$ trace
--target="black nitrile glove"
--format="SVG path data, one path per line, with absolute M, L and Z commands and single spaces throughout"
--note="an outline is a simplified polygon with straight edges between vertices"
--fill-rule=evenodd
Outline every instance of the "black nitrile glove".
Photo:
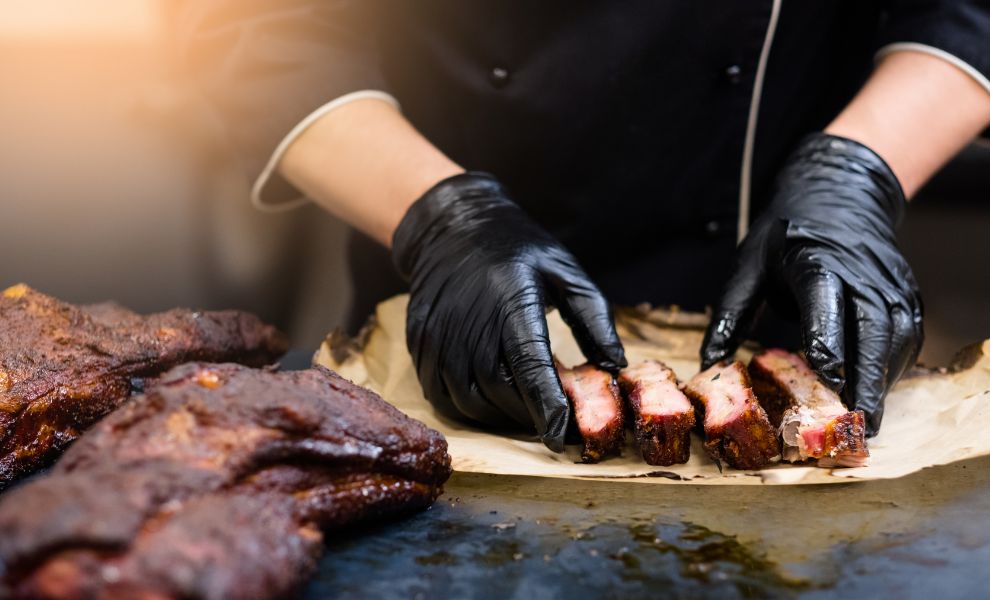
M 606 300 L 577 263 L 574 257 L 512 202 L 495 178 L 483 173 L 466 173 L 441 181 L 413 204 L 393 235 L 393 257 L 401 273 L 411 281 L 411 292 L 407 316 L 407 343 L 426 397 L 442 412 L 494 426 L 515 422 L 534 429 L 550 450 L 562 451 L 570 410 L 555 369 L 545 317 L 546 306 L 556 306 L 574 334 L 585 356 L 592 362 L 613 372 L 627 364 Z
M 749 330 L 763 300 L 799 316 L 806 359 L 824 382 L 838 392 L 844 387 L 844 399 L 849 407 L 865 411 L 868 435 L 875 435 L 880 426 L 885 395 L 907 368 L 915 363 L 923 340 L 922 305 L 917 283 L 895 240 L 894 229 L 904 214 L 905 200 L 901 187 L 887 164 L 869 148 L 851 140 L 820 133 L 805 138 L 778 177 L 770 206 L 756 221 L 737 251 L 737 265 L 702 343 L 702 362 L 705 367 L 732 355 Z

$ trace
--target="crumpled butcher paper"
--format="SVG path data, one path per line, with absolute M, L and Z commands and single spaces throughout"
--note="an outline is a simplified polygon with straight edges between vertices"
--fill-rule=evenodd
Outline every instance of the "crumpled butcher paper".
M 839 483 L 901 477 L 928 467 L 990 454 L 990 339 L 962 350 L 951 367 L 938 369 L 914 368 L 896 386 L 888 397 L 881 434 L 869 441 L 871 464 L 863 468 L 828 469 L 800 464 L 778 464 L 756 471 L 743 471 L 724 466 L 722 471 L 705 455 L 699 435 L 692 433 L 691 459 L 685 464 L 659 468 L 645 464 L 633 445 L 628 442 L 622 456 L 591 465 L 579 462 L 579 446 L 570 444 L 562 455 L 550 452 L 533 436 L 495 434 L 439 416 L 424 398 L 405 344 L 406 296 L 398 296 L 380 304 L 365 330 L 354 340 L 338 334 L 329 335 L 313 360 L 376 392 L 399 409 L 446 435 L 455 471 L 567 478 L 602 479 L 664 484 L 686 483 L 713 485 Z M 667 363 L 683 382 L 699 371 L 698 352 L 707 318 L 701 314 L 643 307 L 617 309 L 616 322 L 630 364 L 651 357 Z M 575 341 L 556 311 L 547 315 L 554 353 L 568 366 L 584 361 Z M 737 356 L 747 362 L 753 348 L 743 348 Z

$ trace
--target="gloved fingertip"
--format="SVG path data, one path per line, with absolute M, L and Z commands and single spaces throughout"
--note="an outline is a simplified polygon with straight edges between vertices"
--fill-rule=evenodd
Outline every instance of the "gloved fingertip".
M 530 406 L 536 426 L 536 432 L 547 448 L 555 452 L 561 452 L 564 448 L 564 440 L 570 418 L 570 405 L 556 378 L 555 372 L 546 373 L 547 380 L 540 382 L 528 387 L 531 401 Z
M 628 366 L 628 361 L 624 353 L 624 349 L 620 345 L 603 348 L 597 360 L 591 360 L 596 366 L 613 374 Z
M 613 361 L 616 367 L 623 368 L 628 366 L 628 361 L 625 354 L 624 349 L 621 345 L 619 345 L 610 349 L 610 353 Z
M 711 343 L 710 344 L 703 346 L 701 353 L 701 369 L 704 370 L 709 368 L 715 364 L 727 358 L 730 354 L 723 345 Z
M 575 338 L 582 352 L 590 363 L 614 373 L 623 367 L 627 366 L 624 349 L 613 324 L 607 313 L 601 313 L 600 318 L 589 318 L 577 316 L 583 313 L 572 313 L 567 321 Z
M 809 363 L 818 376 L 819 380 L 833 391 L 839 393 L 845 386 L 846 381 L 842 373 L 842 369 L 841 365 L 837 367 L 830 366 L 820 367 L 810 360 Z
M 562 433 L 559 435 L 553 435 L 555 436 L 545 435 L 541 437 L 542 441 L 548 449 L 555 453 L 559 453 L 563 452 L 565 448 L 564 440 L 564 436 Z
M 618 371 L 620 367 L 617 366 L 614 361 L 608 360 L 599 360 L 590 362 L 600 369 L 607 371 L 613 374 Z
M 866 417 L 866 433 L 867 437 L 874 437 L 879 432 L 884 412 L 884 405 L 882 399 L 867 408 L 864 412 Z
M 882 412 L 878 413 L 866 413 L 865 434 L 867 438 L 875 437 L 879 431 L 882 418 Z
M 706 369 L 732 356 L 738 347 L 737 334 L 740 329 L 740 321 L 736 314 L 731 312 L 724 312 L 714 316 L 708 326 L 702 343 L 701 354 L 702 369 Z
M 804 352 L 807 362 L 816 373 L 821 381 L 834 391 L 839 392 L 845 386 L 845 380 L 842 374 L 845 362 L 841 354 L 841 342 L 837 340 L 824 340 L 817 338 L 813 338 L 805 345 Z
M 564 405 L 564 410 L 554 410 L 548 417 L 547 426 L 545 431 L 541 433 L 540 437 L 546 447 L 556 453 L 563 452 L 565 444 L 565 438 L 569 414 L 568 406 Z
M 871 398 L 870 400 L 858 402 L 854 404 L 847 402 L 851 409 L 862 411 L 865 418 L 865 427 L 866 437 L 873 437 L 879 432 L 884 410 L 883 402 Z
M 818 374 L 820 381 L 821 381 L 834 392 L 839 393 L 845 386 L 845 379 L 837 372 L 819 372 Z

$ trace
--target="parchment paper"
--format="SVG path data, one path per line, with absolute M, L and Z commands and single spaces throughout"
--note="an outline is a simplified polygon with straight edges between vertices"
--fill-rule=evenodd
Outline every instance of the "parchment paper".
M 336 334 L 328 337 L 313 360 L 374 391 L 407 414 L 442 432 L 447 437 L 455 471 L 571 478 L 597 478 L 651 483 L 742 484 L 800 484 L 846 482 L 900 477 L 927 467 L 990 454 L 990 339 L 962 351 L 951 368 L 933 369 L 916 368 L 903 379 L 888 396 L 882 432 L 870 441 L 871 465 L 850 469 L 825 469 L 812 466 L 782 464 L 756 471 L 739 471 L 726 466 L 721 473 L 703 450 L 700 437 L 692 433 L 691 459 L 686 464 L 660 468 L 645 464 L 633 445 L 628 442 L 622 456 L 594 464 L 579 463 L 579 446 L 570 444 L 563 454 L 550 453 L 535 437 L 497 435 L 441 417 L 423 397 L 404 340 L 407 296 L 398 296 L 378 305 L 376 314 L 360 337 L 352 340 Z M 665 361 L 683 381 L 698 372 L 698 352 L 707 318 L 701 314 L 646 308 L 617 310 L 616 321 L 630 363 L 650 357 Z M 568 366 L 584 361 L 570 332 L 555 311 L 548 315 L 553 351 Z M 751 351 L 743 348 L 738 357 L 748 362 Z

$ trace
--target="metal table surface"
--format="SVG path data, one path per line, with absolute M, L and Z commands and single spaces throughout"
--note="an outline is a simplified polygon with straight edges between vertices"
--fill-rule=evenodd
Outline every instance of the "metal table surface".
M 332 534 L 318 574 L 305 592 L 304 598 L 628 598 L 651 597 L 716 598 L 862 597 L 931 598 L 977 598 L 990 596 L 990 457 L 931 469 L 897 480 L 798 487 L 666 485 L 455 474 L 438 502 L 429 510 L 404 520 Z

